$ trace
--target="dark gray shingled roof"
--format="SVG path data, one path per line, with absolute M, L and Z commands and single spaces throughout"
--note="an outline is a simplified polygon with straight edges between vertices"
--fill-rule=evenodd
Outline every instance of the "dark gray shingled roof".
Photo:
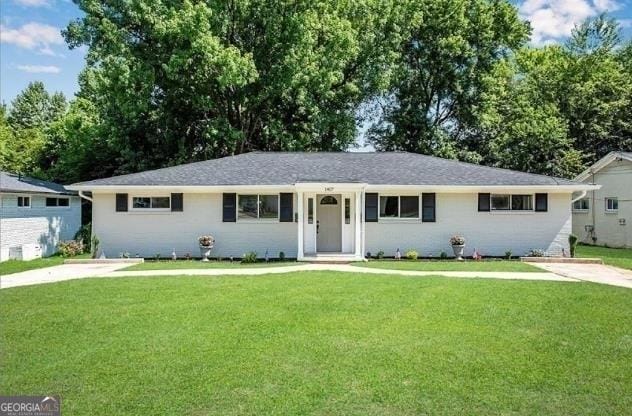
M 7 172 L 0 171 L 0 192 L 33 193 L 41 193 L 64 194 L 76 195 L 76 192 L 66 189 L 63 185 L 56 183 L 19 175 Z
M 273 185 L 290 185 L 299 182 L 360 183 L 379 185 L 510 185 L 581 185 L 570 180 L 489 167 L 412 153 L 402 152 L 254 152 L 244 154 L 137 173 L 73 184 L 79 186 L 127 185 L 166 186 Z

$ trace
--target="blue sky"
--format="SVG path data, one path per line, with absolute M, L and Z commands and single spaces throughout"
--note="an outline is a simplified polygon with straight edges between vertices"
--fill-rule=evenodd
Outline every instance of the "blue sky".
M 8 104 L 30 81 L 42 80 L 49 91 L 61 91 L 68 97 L 72 97 L 78 88 L 77 76 L 84 64 L 85 49 L 68 50 L 59 32 L 70 21 L 82 15 L 75 4 L 68 0 L 0 0 L 0 101 Z M 632 0 L 524 0 L 513 2 L 518 6 L 522 17 L 531 21 L 534 28 L 532 42 L 536 44 L 543 44 L 562 41 L 570 32 L 574 24 L 586 18 L 607 10 L 620 21 L 624 29 L 624 37 L 629 38 L 632 33 Z

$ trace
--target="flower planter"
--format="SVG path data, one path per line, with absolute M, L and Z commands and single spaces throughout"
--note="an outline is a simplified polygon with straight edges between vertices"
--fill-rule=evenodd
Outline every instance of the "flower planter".
M 463 260 L 464 247 L 466 247 L 463 245 L 452 245 L 453 250 L 454 254 L 455 255 L 457 260 Z
M 200 252 L 202 259 L 202 261 L 208 262 L 209 261 L 208 257 L 210 256 L 213 246 L 200 246 Z

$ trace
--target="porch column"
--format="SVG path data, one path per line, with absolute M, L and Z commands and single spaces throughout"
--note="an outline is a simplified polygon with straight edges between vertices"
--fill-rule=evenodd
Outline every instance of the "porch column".
M 297 260 L 303 259 L 304 255 L 304 209 L 303 207 L 304 193 L 299 191 L 297 194 L 297 206 L 298 216 L 297 214 L 298 222 L 298 237 Z
M 362 215 L 362 191 L 356 191 L 355 194 L 355 232 L 355 242 L 354 246 L 355 250 L 355 257 L 362 257 L 363 248 Z

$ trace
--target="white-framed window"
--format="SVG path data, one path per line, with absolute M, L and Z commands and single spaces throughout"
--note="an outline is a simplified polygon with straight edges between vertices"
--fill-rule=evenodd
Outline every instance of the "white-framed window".
M 608 212 L 614 212 L 618 211 L 618 198 L 616 197 L 609 197 L 605 198 L 605 210 Z
M 420 211 L 419 206 L 419 195 L 411 196 L 400 196 L 380 195 L 379 200 L 379 210 L 380 218 L 391 218 L 414 219 L 418 219 Z
M 492 211 L 533 211 L 533 195 L 529 194 L 490 194 L 490 207 Z
M 18 196 L 17 199 L 17 207 L 22 208 L 30 208 L 31 206 L 31 197 L 29 196 Z
M 171 204 L 170 196 L 132 196 L 132 210 L 170 210 Z
M 52 207 L 69 207 L 69 198 L 65 197 L 46 197 L 45 206 L 49 208 Z
M 590 207 L 590 203 L 588 198 L 583 198 L 573 202 L 573 211 L 577 211 L 581 212 L 584 211 L 588 211 Z
M 279 194 L 247 194 L 241 195 L 238 195 L 238 220 L 278 220 L 279 216 Z

